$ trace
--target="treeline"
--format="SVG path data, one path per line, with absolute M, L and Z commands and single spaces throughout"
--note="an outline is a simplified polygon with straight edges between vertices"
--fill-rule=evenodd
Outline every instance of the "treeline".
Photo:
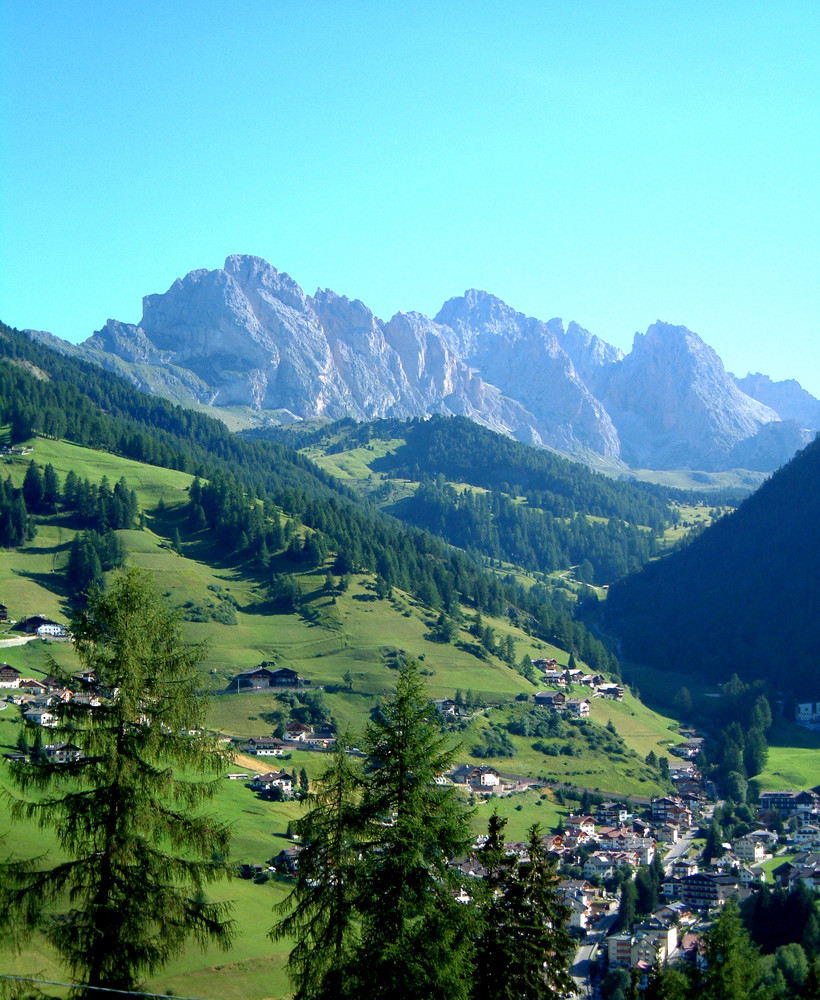
M 9 476 L 0 486 L 0 547 L 17 548 L 36 536 L 36 524 L 30 515 L 48 516 L 63 511 L 73 515 L 79 526 L 104 534 L 114 530 L 134 527 L 139 511 L 135 492 L 129 489 L 123 477 L 112 487 L 105 476 L 97 486 L 86 478 L 82 479 L 71 469 L 62 488 L 58 476 L 50 462 L 42 469 L 32 460 L 28 466 L 21 489 L 14 489 Z
M 243 530 L 220 533 L 227 558 L 246 559 L 259 516 L 278 508 L 295 521 L 320 534 L 327 550 L 336 553 L 336 572 L 372 571 L 389 585 L 405 589 L 433 608 L 454 608 L 460 599 L 490 614 L 515 613 L 521 625 L 547 641 L 576 651 L 592 668 L 603 672 L 617 666 L 607 649 L 562 607 L 555 607 L 545 588 L 527 590 L 512 580 L 502 580 L 428 532 L 409 527 L 362 502 L 305 459 L 282 445 L 261 440 L 250 441 L 231 434 L 222 422 L 142 393 L 114 374 L 57 353 L 6 327 L 0 327 L 0 357 L 12 363 L 0 364 L 0 418 L 10 423 L 14 434 L 58 433 L 77 443 L 223 483 L 209 516 L 214 523 L 243 524 Z M 35 378 L 28 369 L 34 364 L 42 377 Z
M 607 628 L 621 636 L 626 654 L 635 660 L 663 668 L 696 672 L 711 682 L 724 681 L 736 670 L 742 679 L 761 678 L 788 699 L 811 700 L 820 695 L 816 675 L 816 652 L 820 644 L 820 592 L 816 586 L 820 538 L 820 440 L 815 440 L 769 479 L 731 515 L 723 518 L 685 547 L 611 587 L 607 604 Z
M 746 684 L 735 674 L 721 687 L 721 696 L 709 709 L 714 737 L 705 744 L 700 764 L 705 775 L 715 781 L 720 795 L 738 805 L 757 801 L 757 787 L 750 781 L 765 768 L 768 758 L 767 734 L 772 725 L 772 714 L 762 681 Z M 699 716 L 705 717 L 702 709 Z
M 365 445 L 373 439 L 403 438 L 405 443 L 393 453 L 375 462 L 373 468 L 416 481 L 442 473 L 448 479 L 524 498 L 534 507 L 552 512 L 555 517 L 567 517 L 576 512 L 607 518 L 613 517 L 661 530 L 670 517 L 669 505 L 656 490 L 646 490 L 643 484 L 615 480 L 593 471 L 581 463 L 564 458 L 546 449 L 537 449 L 490 430 L 466 418 L 435 415 L 427 419 L 383 420 L 350 428 L 330 451 Z
M 358 425 L 347 419 L 314 431 L 276 430 L 269 433 L 299 447 L 320 444 L 328 453 L 368 446 L 372 440 L 406 439 L 394 453 L 374 461 L 372 468 L 390 476 L 421 482 L 414 496 L 400 501 L 392 510 L 397 516 L 484 558 L 510 562 L 532 570 L 549 572 L 578 565 L 582 582 L 604 584 L 637 570 L 657 552 L 657 536 L 677 515 L 660 488 L 612 480 L 551 452 L 533 448 L 482 427 L 465 418 L 435 416 L 429 419 L 384 420 Z M 467 483 L 487 492 L 459 491 L 447 485 L 445 480 Z
M 4 548 L 15 548 L 32 539 L 36 533 L 36 527 L 34 523 L 29 517 L 22 489 L 17 489 L 13 486 L 10 476 L 4 481 L 0 481 L 0 546 Z
M 422 481 L 414 496 L 398 503 L 395 511 L 398 516 L 443 537 L 452 544 L 494 560 L 502 560 L 546 573 L 578 565 L 583 582 L 603 584 L 638 569 L 657 552 L 657 538 L 654 533 L 614 517 L 604 521 L 590 520 L 585 514 L 573 513 L 558 518 L 549 510 L 523 505 L 502 492 L 478 493 L 468 490 L 460 492 L 445 483 L 443 474 Z
M 105 573 L 125 565 L 126 550 L 122 540 L 114 533 L 118 530 L 135 528 L 139 512 L 136 493 L 129 488 L 123 476 L 113 487 L 104 475 L 99 484 L 92 484 L 88 478 L 82 478 L 73 470 L 68 471 L 62 488 L 56 471 L 49 462 L 42 471 L 34 460 L 28 466 L 21 491 L 24 508 L 42 516 L 53 515 L 61 511 L 70 515 L 72 521 L 85 529 L 75 535 L 70 547 L 65 576 L 67 591 L 74 602 L 82 602 L 92 589 L 102 585 Z

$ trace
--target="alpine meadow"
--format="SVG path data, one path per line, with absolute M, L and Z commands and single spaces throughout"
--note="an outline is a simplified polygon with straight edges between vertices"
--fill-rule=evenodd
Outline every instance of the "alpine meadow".
M 632 470 L 587 451 L 584 462 L 453 413 L 251 423 L 229 408 L 185 407 L 69 350 L 5 326 L 0 328 L 0 569 L 2 801 L 0 904 L 7 921 L 0 976 L 14 997 L 180 996 L 219 1000 L 391 998 L 714 997 L 815 997 L 820 965 L 820 905 L 810 881 L 820 737 L 804 723 L 812 676 L 807 641 L 789 644 L 789 672 L 773 670 L 760 644 L 783 648 L 800 619 L 812 625 L 813 482 L 817 447 L 812 443 L 759 487 L 755 471 Z M 795 614 L 765 613 L 754 599 L 767 577 Z

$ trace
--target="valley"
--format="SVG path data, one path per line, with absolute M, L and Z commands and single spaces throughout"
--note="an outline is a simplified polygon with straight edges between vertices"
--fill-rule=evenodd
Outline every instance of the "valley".
M 664 564 L 681 540 L 709 534 L 741 501 L 735 482 L 710 483 L 710 492 L 612 481 L 543 451 L 536 451 L 457 419 L 332 425 L 319 429 L 235 438 L 163 405 L 152 408 L 104 377 L 93 391 L 106 398 L 105 411 L 72 424 L 72 442 L 59 432 L 60 411 L 34 395 L 49 392 L 15 370 L 17 393 L 1 434 L 32 449 L 3 455 L 0 476 L 22 491 L 33 462 L 55 475 L 61 492 L 72 472 L 100 496 L 121 482 L 134 493 L 137 512 L 133 524 L 115 531 L 127 565 L 142 569 L 182 619 L 185 638 L 206 648 L 199 681 L 211 696 L 209 726 L 238 751 L 232 769 L 248 779 L 221 781 L 214 811 L 233 826 L 232 864 L 260 867 L 260 876 L 218 887 L 214 898 L 233 900 L 238 939 L 229 955 L 189 947 L 150 985 L 159 992 L 256 1000 L 287 995 L 287 942 L 271 943 L 272 908 L 289 891 L 289 878 L 266 871 L 271 859 L 293 844 L 287 830 L 306 810 L 299 798 L 274 801 L 249 788 L 254 775 L 281 767 L 313 784 L 326 767 L 327 754 L 290 742 L 280 760 L 241 752 L 249 739 L 272 739 L 290 721 L 324 722 L 358 740 L 378 703 L 392 692 L 402 663 L 416 660 L 429 698 L 465 706 L 443 724 L 459 764 L 487 768 L 514 794 L 487 797 L 467 787 L 461 793 L 475 835 L 485 831 L 493 808 L 508 820 L 507 837 L 521 841 L 534 821 L 553 831 L 586 802 L 623 798 L 642 805 L 674 791 L 658 760 L 679 766 L 671 750 L 685 739 L 672 694 L 685 685 L 698 705 L 716 704 L 720 689 L 694 672 L 673 672 L 616 658 L 601 611 L 607 608 L 610 582 L 645 565 Z M 70 643 L 39 639 L 12 645 L 13 623 L 36 614 L 66 625 L 71 617 L 68 569 L 76 532 L 91 532 L 89 516 L 62 503 L 31 518 L 37 534 L 0 553 L 0 597 L 10 619 L 0 640 L 0 657 L 24 678 L 44 679 L 54 663 L 71 672 L 78 666 Z M 758 791 L 820 785 L 820 738 L 779 718 L 770 733 L 767 765 L 754 777 Z M 589 717 L 574 719 L 534 705 L 548 660 L 558 669 L 624 682 L 623 700 L 598 697 L 575 677 L 561 692 L 571 702 L 588 702 Z M 306 684 L 293 692 L 236 689 L 237 676 L 262 664 L 294 671 Z M 55 850 L 50 833 L 2 817 L 3 848 L 12 855 Z M 57 978 L 60 967 L 36 939 L 11 960 L 13 969 Z M 13 754 L 19 743 L 23 720 L 13 693 L 0 712 L 0 750 Z M 88 396 L 77 396 L 64 411 L 83 413 Z M 9 788 L 6 759 L 2 760 L 0 782 Z M 28 410 L 18 406 L 24 392 L 31 394 Z M 36 356 L 41 374 L 50 358 Z

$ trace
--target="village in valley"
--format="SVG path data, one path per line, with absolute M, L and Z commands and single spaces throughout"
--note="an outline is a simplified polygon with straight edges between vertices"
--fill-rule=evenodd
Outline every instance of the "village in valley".
M 699 965 L 704 962 L 703 935 L 718 908 L 731 898 L 742 901 L 769 877 L 788 891 L 800 882 L 812 889 L 820 888 L 820 795 L 814 790 L 761 792 L 752 826 L 729 841 L 709 845 L 708 831 L 718 801 L 715 787 L 697 767 L 705 737 L 693 729 L 680 728 L 681 741 L 669 744 L 669 773 L 675 793 L 651 798 L 613 800 L 591 790 L 558 786 L 510 774 L 487 762 L 460 763 L 436 780 L 461 790 L 472 803 L 533 792 L 544 797 L 557 794 L 578 807 L 542 838 L 561 875 L 560 892 L 569 909 L 571 928 L 578 945 L 573 973 L 580 988 L 595 991 L 607 971 L 626 969 L 645 986 L 653 963 L 679 960 Z M 292 718 L 273 733 L 232 740 L 233 759 L 253 766 L 229 769 L 224 779 L 245 784 L 250 794 L 270 803 L 304 797 L 310 792 L 307 774 L 288 765 L 295 752 L 329 753 L 337 742 L 332 722 L 311 723 Z M 39 759 L 53 763 L 76 761 L 82 752 L 72 742 L 49 742 L 46 735 L 59 724 L 55 705 L 71 700 L 94 708 L 106 694 L 98 690 L 91 672 L 76 676 L 69 685 L 55 677 L 28 678 L 6 663 L 0 664 L 0 687 L 7 702 L 18 706 L 25 724 L 17 750 L 5 755 L 11 760 Z M 592 699 L 623 700 L 625 687 L 601 675 L 560 667 L 554 658 L 533 661 L 545 688 L 532 695 L 532 704 L 544 712 L 579 720 L 588 718 Z M 280 692 L 308 698 L 320 691 L 293 669 L 265 661 L 234 676 L 225 692 L 233 694 Z M 290 844 L 269 858 L 241 865 L 240 876 L 261 882 L 295 875 L 303 846 L 294 835 Z M 16 637 L 4 642 L 71 641 L 67 627 L 42 616 L 32 616 L 12 626 Z M 443 729 L 473 712 L 461 698 L 436 700 L 433 704 Z M 484 876 L 479 854 L 484 839 L 478 836 L 471 855 L 451 860 L 470 879 Z M 527 844 L 508 841 L 506 852 L 525 859 Z M 812 725 L 807 706 L 797 706 L 798 721 Z M 588 692 L 584 697 L 567 696 L 581 688 Z M 9 627 L 6 609 L 0 604 L 0 612 Z

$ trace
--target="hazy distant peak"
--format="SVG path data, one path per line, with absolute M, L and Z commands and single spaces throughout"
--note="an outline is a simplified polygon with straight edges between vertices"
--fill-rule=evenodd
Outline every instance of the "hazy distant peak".
M 759 373 L 749 373 L 742 380 L 733 376 L 735 382 L 743 392 L 768 406 L 777 412 L 783 420 L 795 420 L 803 427 L 813 431 L 820 430 L 820 401 L 803 388 L 797 380 L 793 379 L 774 381 L 769 376 Z

